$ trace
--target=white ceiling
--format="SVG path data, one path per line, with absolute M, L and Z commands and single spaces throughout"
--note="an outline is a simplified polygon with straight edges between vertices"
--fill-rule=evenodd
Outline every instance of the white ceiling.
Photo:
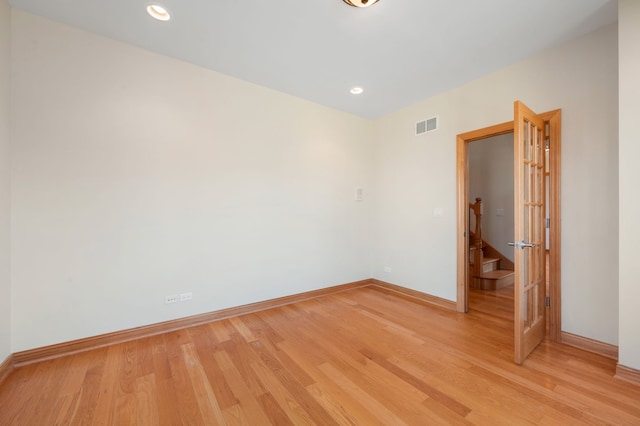
M 152 0 L 8 0 L 13 7 L 56 20 L 305 99 L 367 118 L 376 118 L 455 87 L 488 73 L 525 58 L 541 50 L 586 33 L 617 20 L 617 1 L 613 0 L 382 0 L 370 7 L 359 9 L 347 6 L 342 0 L 157 0 L 173 14 L 170 22 L 161 22 L 148 17 L 145 8 Z M 350 95 L 349 88 L 361 85 L 366 91 L 360 96 Z

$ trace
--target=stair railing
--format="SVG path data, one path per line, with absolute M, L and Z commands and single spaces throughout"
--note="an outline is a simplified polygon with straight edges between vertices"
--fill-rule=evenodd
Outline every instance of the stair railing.
M 471 241 L 470 247 L 474 247 L 473 254 L 473 277 L 480 277 L 483 273 L 483 254 L 482 250 L 483 246 L 482 231 L 482 220 L 483 206 L 481 198 L 477 197 L 474 203 L 469 203 L 469 207 L 473 213 L 475 218 L 475 228 L 473 241 Z M 471 281 L 476 281 L 476 279 Z

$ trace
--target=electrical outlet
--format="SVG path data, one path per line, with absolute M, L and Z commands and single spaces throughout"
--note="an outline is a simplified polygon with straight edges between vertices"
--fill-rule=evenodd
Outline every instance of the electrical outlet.
M 185 293 L 181 293 L 179 296 L 180 303 L 181 302 L 188 301 L 193 299 L 193 295 L 192 292 L 187 292 Z
M 165 296 L 165 304 L 169 304 L 176 303 L 179 301 L 179 296 L 177 295 L 169 295 Z
M 384 266 L 384 270 L 386 273 L 390 273 L 392 272 L 392 268 L 389 266 Z

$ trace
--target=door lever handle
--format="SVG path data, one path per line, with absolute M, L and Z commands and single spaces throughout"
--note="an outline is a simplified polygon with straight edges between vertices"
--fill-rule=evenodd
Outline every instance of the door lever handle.
M 508 243 L 509 246 L 513 246 L 520 249 L 536 247 L 536 244 L 534 243 L 526 243 L 524 240 L 520 242 L 517 241 Z

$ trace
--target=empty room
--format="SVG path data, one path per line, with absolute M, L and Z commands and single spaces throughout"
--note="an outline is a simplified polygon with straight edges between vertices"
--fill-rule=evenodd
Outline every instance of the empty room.
M 0 425 L 107 424 L 223 425 L 640 424 L 640 289 L 633 243 L 640 241 L 636 121 L 640 114 L 640 2 L 633 0 L 452 1 L 368 0 L 181 1 L 171 0 L 0 0 Z

